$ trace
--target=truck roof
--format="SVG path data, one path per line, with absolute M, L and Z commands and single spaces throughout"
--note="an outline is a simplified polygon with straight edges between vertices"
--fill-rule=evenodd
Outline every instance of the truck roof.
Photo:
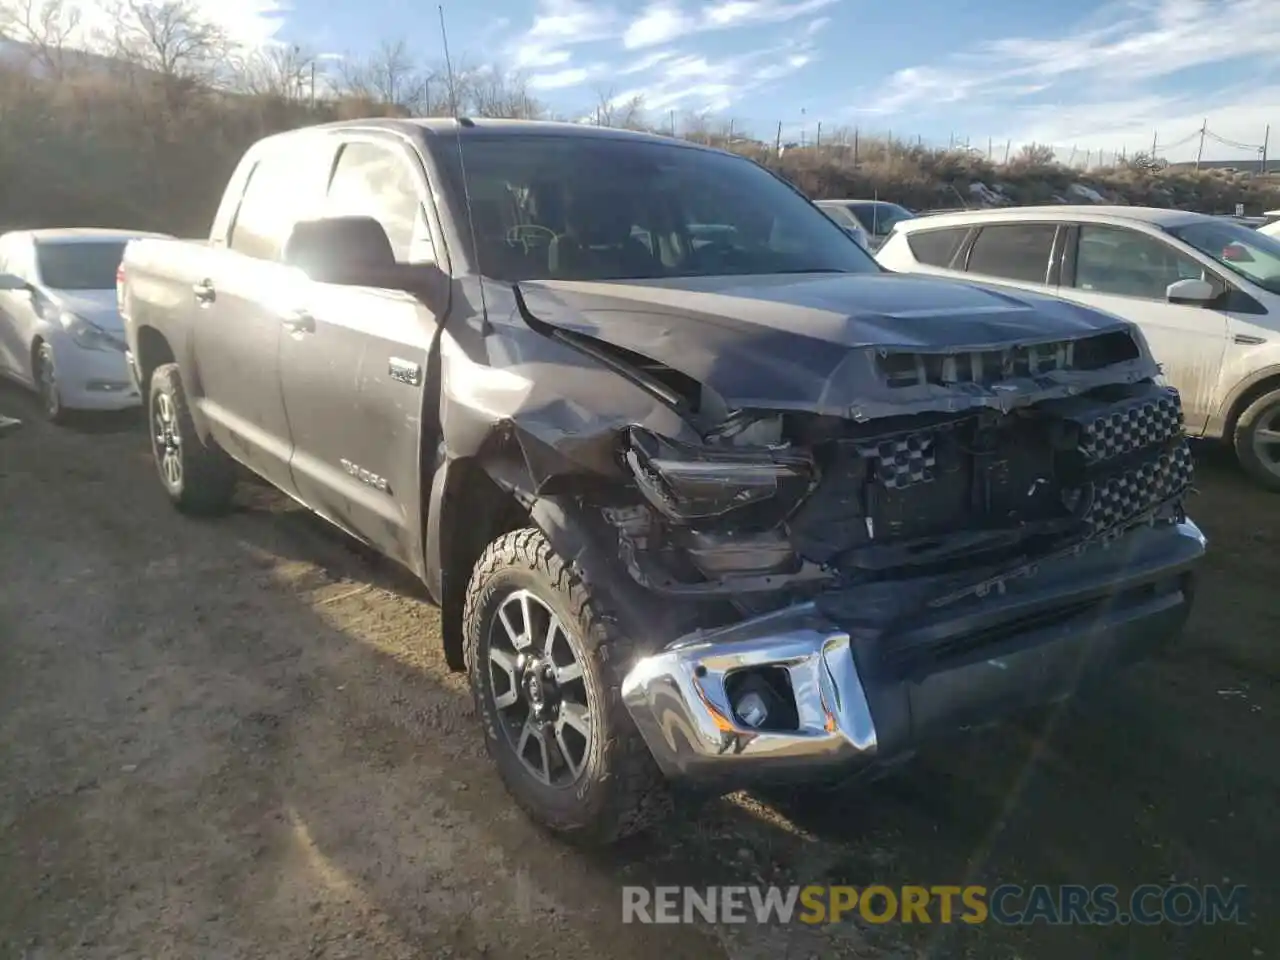
M 436 138 L 460 136 L 467 139 L 498 135 L 574 137 L 660 143 L 716 152 L 725 152 L 712 147 L 658 134 L 571 122 L 493 118 L 369 118 L 325 123 L 306 128 L 313 130 L 363 128 L 382 129 Z M 288 136 L 287 132 L 276 136 Z

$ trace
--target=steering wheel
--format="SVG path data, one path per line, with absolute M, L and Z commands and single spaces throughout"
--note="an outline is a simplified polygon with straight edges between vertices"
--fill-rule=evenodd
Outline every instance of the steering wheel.
M 507 229 L 505 239 L 508 244 L 520 244 L 528 254 L 535 244 L 529 234 L 537 236 L 545 235 L 547 244 L 556 239 L 559 235 L 550 228 L 542 225 L 529 223 L 530 224 L 517 224 Z

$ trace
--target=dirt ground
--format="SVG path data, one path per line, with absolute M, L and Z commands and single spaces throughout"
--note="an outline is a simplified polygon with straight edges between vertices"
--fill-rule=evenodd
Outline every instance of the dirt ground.
M 812 957 L 1138 958 L 1280 957 L 1277 886 L 1280 708 L 1280 498 L 1254 491 L 1222 456 L 1202 455 L 1193 514 L 1211 537 L 1211 554 L 1193 622 L 1181 644 L 1163 659 L 1138 666 L 1062 710 L 931 750 L 892 779 L 851 790 L 730 797 L 611 853 L 588 855 L 553 843 L 514 812 L 484 754 L 463 682 L 443 665 L 436 612 L 413 581 L 262 486 L 244 485 L 237 514 L 215 523 L 184 520 L 166 506 L 136 419 L 93 420 L 71 430 L 45 427 L 19 393 L 0 389 L 0 408 L 28 421 L 0 447 L 0 957 L 418 958 L 423 957 L 807 958 Z M 826 929 L 622 925 L 622 884 L 795 883 L 1160 883 L 1173 881 L 1251 885 L 1252 921 L 1244 926 L 1132 928 L 839 926 Z

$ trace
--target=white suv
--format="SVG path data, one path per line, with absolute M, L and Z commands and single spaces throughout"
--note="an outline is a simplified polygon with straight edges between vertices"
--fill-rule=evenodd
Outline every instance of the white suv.
M 1132 207 L 1045 206 L 957 212 L 901 221 L 875 256 L 890 271 L 934 274 L 1051 293 L 1126 318 L 1140 326 L 1169 383 L 1181 392 L 1188 436 L 1229 439 L 1244 469 L 1262 485 L 1280 492 L 1280 240 L 1225 219 L 1175 210 Z

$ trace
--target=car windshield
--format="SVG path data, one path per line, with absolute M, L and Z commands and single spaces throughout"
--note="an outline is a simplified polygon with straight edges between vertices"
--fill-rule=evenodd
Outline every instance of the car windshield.
M 36 247 L 37 271 L 42 285 L 52 289 L 67 290 L 106 290 L 115 288 L 117 270 L 122 260 L 125 241 L 78 242 L 39 242 Z
M 854 211 L 866 230 L 876 236 L 885 236 L 901 221 L 914 218 L 914 214 L 899 205 L 886 202 L 877 202 L 869 204 L 860 204 L 853 207 Z
M 1166 228 L 1166 231 L 1214 260 L 1223 267 L 1273 293 L 1280 293 L 1280 240 L 1230 221 L 1199 221 L 1186 226 Z
M 487 136 L 468 138 L 463 149 L 467 191 L 464 196 L 457 149 L 438 151 L 457 210 L 469 209 L 481 274 L 505 281 L 540 279 L 593 280 L 821 272 L 878 273 L 881 268 L 855 241 L 790 187 L 753 162 L 726 154 L 661 143 L 579 136 Z

